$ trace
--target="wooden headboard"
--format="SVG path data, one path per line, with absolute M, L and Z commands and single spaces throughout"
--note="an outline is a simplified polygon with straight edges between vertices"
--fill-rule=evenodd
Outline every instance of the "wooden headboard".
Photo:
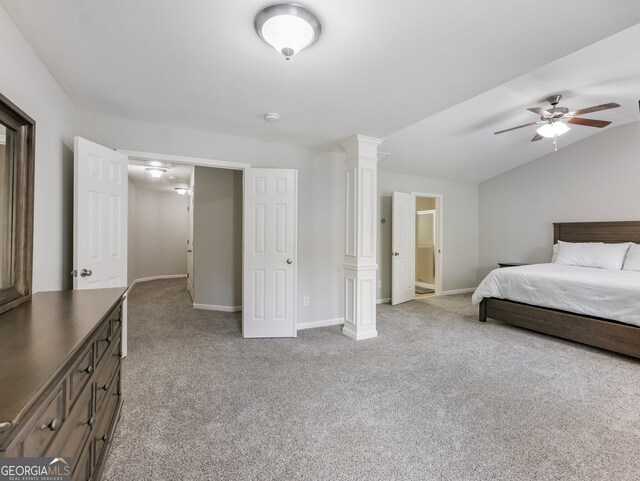
M 610 222 L 583 222 L 561 223 L 554 223 L 554 244 L 559 240 L 567 242 L 597 242 L 614 243 L 629 242 L 640 243 L 640 221 L 614 221 Z

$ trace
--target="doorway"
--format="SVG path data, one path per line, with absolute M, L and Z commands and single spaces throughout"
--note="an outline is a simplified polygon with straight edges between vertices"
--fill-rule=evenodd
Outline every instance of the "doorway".
M 415 231 L 416 235 L 415 246 L 415 298 L 420 298 L 434 296 L 438 295 L 440 291 L 438 283 L 438 255 L 440 251 L 438 229 L 438 211 L 437 207 L 438 197 L 430 197 L 416 196 L 416 212 L 415 223 L 416 227 Z
M 423 297 L 442 295 L 442 230 L 443 196 L 438 194 L 394 192 L 392 202 L 392 294 L 391 303 L 394 305 Z

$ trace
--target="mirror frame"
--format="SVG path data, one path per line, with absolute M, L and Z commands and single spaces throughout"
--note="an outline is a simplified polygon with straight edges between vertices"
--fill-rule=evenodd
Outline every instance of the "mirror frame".
M 0 121 L 6 128 L 14 131 L 13 140 L 13 219 L 11 235 L 13 243 L 13 286 L 0 289 L 0 314 L 30 300 L 32 291 L 33 233 L 34 184 L 35 149 L 35 121 L 0 93 Z

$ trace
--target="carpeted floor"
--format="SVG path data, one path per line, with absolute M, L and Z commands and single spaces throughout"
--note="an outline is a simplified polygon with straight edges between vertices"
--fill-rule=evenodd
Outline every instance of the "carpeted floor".
M 129 355 L 124 364 L 124 408 L 104 474 L 104 481 L 217 480 L 636 480 L 640 478 L 640 362 L 627 358 L 492 322 L 480 324 L 468 295 L 423 299 L 395 307 L 378 306 L 378 339 L 356 342 L 341 335 L 339 326 L 300 331 L 297 339 L 245 340 L 240 337 L 240 315 L 192 310 L 184 280 L 162 280 L 137 285 L 129 298 Z

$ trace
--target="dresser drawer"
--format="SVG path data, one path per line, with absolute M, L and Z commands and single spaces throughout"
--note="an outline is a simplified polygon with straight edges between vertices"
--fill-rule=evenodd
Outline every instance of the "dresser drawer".
M 93 352 L 93 346 L 90 344 L 85 353 L 73 367 L 69 376 L 69 399 L 70 405 L 72 408 L 85 387 L 89 382 L 94 371 Z
M 72 457 L 75 462 L 81 454 L 81 452 L 89 437 L 94 420 L 93 415 L 93 401 L 91 389 L 87 389 L 78 401 L 67 418 L 64 425 L 61 429 L 59 434 L 52 446 L 48 451 L 48 455 L 58 457 Z
M 94 453 L 93 462 L 94 467 L 99 462 L 107 445 L 110 428 L 115 421 L 114 416 L 115 416 L 120 397 L 120 370 L 118 369 L 109 389 L 106 400 L 104 401 L 102 409 L 99 410 L 97 416 L 97 426 L 93 434 Z
M 90 481 L 92 472 L 92 462 L 91 458 L 92 452 L 92 444 L 91 440 L 86 443 L 82 452 L 79 458 L 73 460 L 74 464 L 72 476 L 73 481 Z
M 105 366 L 98 374 L 96 385 L 95 397 L 96 399 L 96 412 L 98 412 L 101 408 L 113 383 L 116 382 L 116 372 L 119 368 L 120 362 L 121 340 L 118 333 L 111 349 L 105 357 Z
M 101 326 L 96 337 L 94 342 L 96 351 L 96 371 L 100 370 L 104 364 L 104 356 L 111 346 L 112 342 L 111 321 L 107 319 Z
M 47 451 L 63 426 L 65 419 L 65 395 L 64 384 L 62 383 L 56 388 L 54 393 L 41 413 L 31 425 L 22 441 L 21 455 L 27 457 L 37 457 L 45 455 Z

